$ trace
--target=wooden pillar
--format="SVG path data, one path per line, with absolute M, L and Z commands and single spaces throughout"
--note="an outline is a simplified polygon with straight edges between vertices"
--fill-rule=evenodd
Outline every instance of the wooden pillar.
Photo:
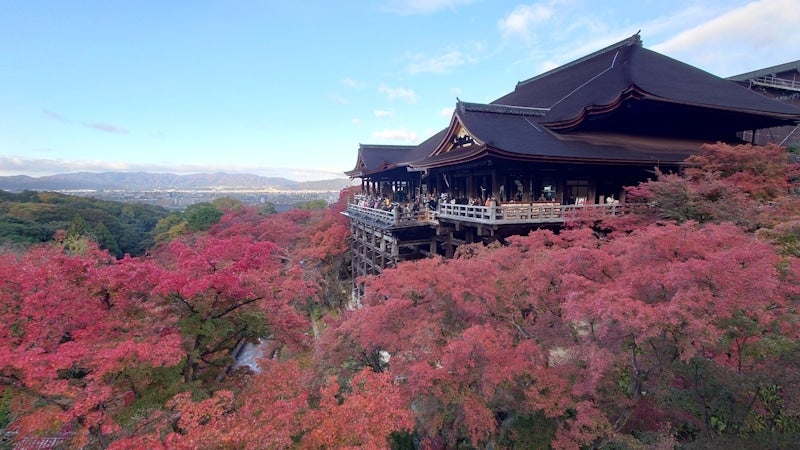
M 372 255 L 369 253 L 370 242 L 367 235 L 368 228 L 365 226 L 364 232 L 364 236 L 363 240 L 364 244 L 363 254 L 365 270 L 365 273 L 369 273 L 369 266 L 367 261 L 371 260 Z
M 448 259 L 452 259 L 454 255 L 455 247 L 452 241 L 453 239 L 453 234 L 451 231 L 448 235 L 446 244 L 445 253 L 445 257 Z

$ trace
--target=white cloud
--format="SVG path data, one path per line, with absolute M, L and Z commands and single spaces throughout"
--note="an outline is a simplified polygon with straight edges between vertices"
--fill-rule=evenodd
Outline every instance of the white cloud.
M 455 68 L 468 63 L 475 63 L 479 58 L 472 57 L 458 50 L 454 50 L 437 56 L 428 56 L 420 54 L 410 56 L 411 61 L 407 66 L 408 73 L 413 74 L 427 73 L 442 74 L 449 73 Z
M 346 98 L 338 94 L 333 93 L 328 96 L 330 101 L 336 104 L 341 105 L 345 105 L 349 104 L 349 100 Z
M 360 125 L 362 123 L 360 118 L 353 118 L 352 120 L 351 118 L 351 123 L 355 125 Z
M 108 133 L 119 134 L 127 134 L 130 132 L 126 128 L 111 124 L 106 123 L 84 122 L 83 125 L 88 128 L 90 128 Z
M 614 3 L 598 8 L 586 8 L 586 2 L 558 0 L 543 0 L 540 6 L 532 3 L 515 9 L 498 23 L 499 32 L 506 38 L 505 45 L 520 44 L 526 49 L 513 64 L 530 69 L 531 76 L 544 72 L 631 36 L 639 30 L 645 47 L 723 77 L 797 60 L 800 47 L 800 8 L 796 0 L 741 0 L 733 4 L 726 2 L 695 2 L 687 7 L 664 7 L 659 15 L 621 15 L 620 7 Z M 550 10 L 557 12 L 548 16 Z M 543 41 L 546 35 L 547 46 Z
M 701 67 L 721 76 L 731 75 L 763 67 L 752 67 L 752 55 L 758 55 L 758 61 L 772 61 L 775 65 L 797 59 L 797 50 L 800 46 L 800 6 L 796 0 L 758 0 L 729 11 L 710 20 L 688 29 L 661 43 L 650 48 Z
M 543 61 L 539 66 L 539 73 L 543 73 L 560 66 L 561 64 L 555 62 L 551 60 L 546 60 L 548 61 Z
M 402 15 L 429 14 L 437 12 L 444 9 L 454 9 L 459 6 L 469 4 L 476 0 L 389 0 L 386 4 L 384 9 L 389 12 Z
M 532 30 L 535 26 L 545 22 L 553 16 L 554 10 L 551 6 L 538 3 L 528 5 L 519 5 L 506 17 L 498 21 L 498 25 L 501 34 L 505 39 L 518 38 L 528 42 L 532 39 Z
M 451 118 L 454 112 L 455 108 L 453 107 L 445 107 L 440 110 L 439 115 L 446 118 Z
M 61 114 L 57 112 L 45 109 L 46 110 L 42 110 L 42 113 L 47 117 L 53 120 L 59 121 L 62 122 L 69 122 L 70 120 Z
M 417 141 L 418 137 L 416 133 L 412 131 L 407 130 L 404 128 L 399 129 L 385 129 L 378 131 L 373 132 L 373 137 L 380 140 L 403 141 L 412 142 Z
M 374 116 L 378 118 L 388 117 L 394 114 L 393 113 L 392 111 L 384 110 L 376 110 L 374 111 L 373 112 Z
M 127 128 L 120 126 L 104 122 L 80 122 L 84 127 L 114 134 L 129 134 L 130 132 Z M 45 109 L 41 111 L 46 117 L 52 120 L 64 123 L 71 123 L 74 121 L 59 113 L 51 110 Z
M 123 171 L 156 170 L 157 165 L 147 164 L 138 165 L 115 161 L 83 160 L 71 160 L 38 158 L 27 158 L 11 156 L 0 156 L 0 174 L 24 174 L 32 176 L 83 171 L 97 172 L 108 171 Z
M 37 177 L 58 174 L 80 172 L 145 172 L 182 174 L 201 173 L 242 173 L 266 176 L 281 176 L 298 181 L 307 181 L 343 177 L 341 170 L 326 167 L 320 168 L 277 167 L 234 165 L 221 165 L 217 164 L 207 165 L 199 164 L 135 163 L 116 161 L 51 159 L 39 159 L 10 156 L 0 156 L 0 176 L 17 175 L 25 175 Z
M 381 84 L 379 87 L 379 92 L 385 94 L 389 100 L 401 99 L 406 101 L 412 103 L 416 101 L 416 95 L 414 91 L 410 89 L 395 87 L 391 87 Z
M 347 77 L 340 80 L 341 84 L 347 87 L 352 88 L 356 88 L 361 87 L 362 83 L 354 79 Z

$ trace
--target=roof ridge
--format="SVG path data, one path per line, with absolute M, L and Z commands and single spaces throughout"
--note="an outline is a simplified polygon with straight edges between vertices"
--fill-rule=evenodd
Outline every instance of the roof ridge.
M 794 70 L 800 71 L 800 60 L 797 60 L 773 66 L 763 68 L 725 78 L 725 79 L 733 81 L 746 81 L 752 78 L 778 73 Z
M 590 54 L 540 74 L 526 80 L 520 81 L 517 83 L 516 87 L 532 82 L 549 75 L 556 73 L 605 53 L 622 47 L 634 45 L 642 46 L 642 42 L 639 32 L 640 34 L 641 29 L 637 33 L 623 40 L 596 51 Z
M 530 116 L 536 116 L 540 117 L 546 115 L 546 113 L 550 111 L 550 108 L 546 108 L 519 106 L 507 105 L 491 103 L 491 104 L 464 102 L 458 99 L 456 108 L 462 112 L 466 111 L 483 112 Z
M 394 148 L 401 149 L 406 149 L 416 147 L 419 145 L 407 144 L 367 144 L 359 143 L 359 149 L 365 148 L 386 149 Z

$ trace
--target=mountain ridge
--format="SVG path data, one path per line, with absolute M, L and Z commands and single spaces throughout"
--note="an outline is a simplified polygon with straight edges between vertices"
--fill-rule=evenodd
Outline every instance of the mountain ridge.
M 267 177 L 251 174 L 234 174 L 222 172 L 181 175 L 170 173 L 132 172 L 76 172 L 36 177 L 24 175 L 0 176 L 0 190 L 14 191 L 33 190 L 123 190 L 140 191 L 158 189 L 183 189 L 228 188 L 296 190 L 341 190 L 349 185 L 349 180 L 344 178 L 308 181 L 296 181 L 281 177 Z

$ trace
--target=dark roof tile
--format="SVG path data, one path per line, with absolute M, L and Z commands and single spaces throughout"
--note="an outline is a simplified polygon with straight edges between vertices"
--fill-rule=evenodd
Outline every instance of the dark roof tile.
M 485 144 L 432 156 L 448 134 L 449 128 L 441 131 L 418 146 L 393 150 L 360 148 L 359 157 L 367 171 L 389 161 L 395 168 L 403 165 L 420 168 L 470 160 L 491 154 L 526 159 L 561 160 L 629 163 L 662 162 L 677 163 L 698 150 L 702 143 L 695 129 L 691 138 L 679 132 L 664 134 L 665 127 L 651 127 L 651 132 L 634 135 L 621 132 L 627 123 L 608 121 L 605 129 L 596 126 L 578 127 L 587 116 L 597 113 L 606 115 L 628 102 L 649 105 L 639 110 L 654 114 L 642 120 L 666 121 L 671 113 L 692 110 L 692 119 L 701 118 L 711 124 L 726 124 L 724 128 L 706 127 L 720 136 L 703 133 L 703 138 L 719 139 L 733 135 L 730 128 L 744 125 L 758 128 L 800 122 L 800 108 L 774 100 L 694 67 L 642 47 L 638 34 L 565 65 L 519 83 L 514 91 L 487 105 L 458 101 L 452 127 L 460 122 L 473 137 Z M 626 121 L 631 115 L 617 115 Z

